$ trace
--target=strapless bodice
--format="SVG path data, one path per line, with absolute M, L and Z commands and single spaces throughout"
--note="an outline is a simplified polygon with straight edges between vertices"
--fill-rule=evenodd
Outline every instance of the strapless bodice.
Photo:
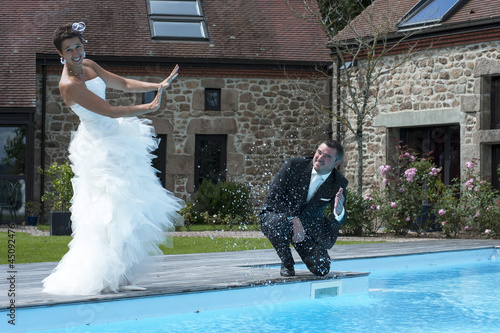
M 112 122 L 116 121 L 115 119 L 108 117 L 100 115 L 87 109 L 83 107 L 78 104 L 75 104 L 70 107 L 79 117 L 82 123 L 87 124 L 98 122 Z M 105 100 L 106 94 L 106 85 L 104 81 L 99 77 L 94 78 L 85 82 L 87 88 L 95 94 Z

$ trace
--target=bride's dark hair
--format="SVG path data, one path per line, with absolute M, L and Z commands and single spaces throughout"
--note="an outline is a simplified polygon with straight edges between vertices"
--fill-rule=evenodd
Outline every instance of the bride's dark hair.
M 62 42 L 67 39 L 73 38 L 74 37 L 78 37 L 82 43 L 85 41 L 81 34 L 81 32 L 74 29 L 73 26 L 75 24 L 66 24 L 56 29 L 53 36 L 53 43 L 56 48 L 58 51 L 62 52 Z

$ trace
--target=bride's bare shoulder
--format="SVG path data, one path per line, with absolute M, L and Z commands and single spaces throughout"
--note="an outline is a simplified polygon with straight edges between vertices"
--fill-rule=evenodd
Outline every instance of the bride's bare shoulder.
M 62 97 L 66 105 L 70 106 L 75 104 L 75 103 L 72 98 L 72 95 L 79 90 L 84 86 L 84 82 L 80 81 L 68 76 L 63 74 L 59 82 L 59 89 Z

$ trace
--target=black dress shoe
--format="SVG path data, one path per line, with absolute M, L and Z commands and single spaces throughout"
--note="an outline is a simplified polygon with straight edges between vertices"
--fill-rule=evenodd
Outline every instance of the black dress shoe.
M 288 277 L 295 276 L 295 272 L 294 267 L 293 265 L 289 266 L 282 263 L 281 265 L 280 274 L 280 275 L 284 277 Z

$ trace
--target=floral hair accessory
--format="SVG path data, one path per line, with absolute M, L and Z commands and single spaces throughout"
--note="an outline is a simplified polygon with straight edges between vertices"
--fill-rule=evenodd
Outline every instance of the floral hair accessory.
M 72 29 L 80 33 L 81 34 L 85 31 L 86 27 L 86 24 L 83 22 L 76 22 L 72 24 Z M 87 40 L 82 37 L 82 40 L 85 42 L 87 42 Z

